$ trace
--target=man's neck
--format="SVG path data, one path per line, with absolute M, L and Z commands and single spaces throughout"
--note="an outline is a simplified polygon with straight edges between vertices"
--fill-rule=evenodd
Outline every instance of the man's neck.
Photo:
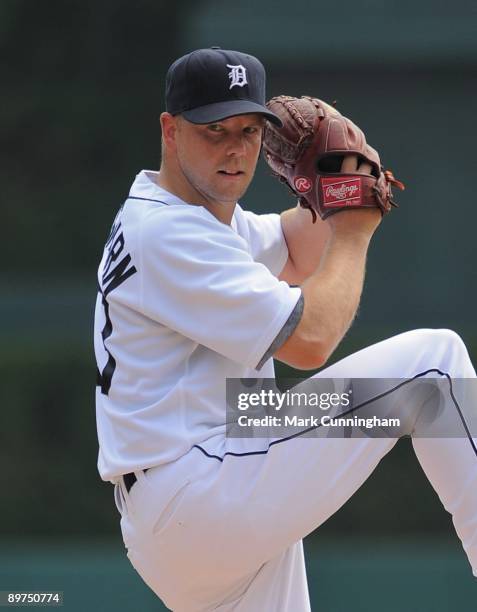
M 224 224 L 230 225 L 236 205 L 231 203 L 223 203 L 211 201 L 197 193 L 193 193 L 191 189 L 186 186 L 180 184 L 180 182 L 172 179 L 165 168 L 161 167 L 155 179 L 156 184 L 163 189 L 176 196 L 188 204 L 196 206 L 202 206 L 208 210 L 211 214 Z

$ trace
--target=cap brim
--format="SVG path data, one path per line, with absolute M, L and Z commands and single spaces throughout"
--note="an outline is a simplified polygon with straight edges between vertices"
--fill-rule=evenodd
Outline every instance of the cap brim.
M 229 118 L 233 116 L 257 113 L 265 116 L 266 119 L 279 127 L 282 127 L 282 122 L 278 116 L 270 111 L 265 106 L 246 100 L 231 100 L 220 102 L 188 110 L 181 113 L 184 118 L 193 123 L 200 124 L 204 124 Z

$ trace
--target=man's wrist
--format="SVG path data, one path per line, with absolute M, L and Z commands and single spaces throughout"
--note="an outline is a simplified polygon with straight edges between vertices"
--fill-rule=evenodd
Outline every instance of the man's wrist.
M 369 232 L 359 231 L 342 231 L 338 232 L 332 232 L 329 243 L 330 247 L 350 249 L 358 251 L 367 250 L 369 246 L 372 236 Z

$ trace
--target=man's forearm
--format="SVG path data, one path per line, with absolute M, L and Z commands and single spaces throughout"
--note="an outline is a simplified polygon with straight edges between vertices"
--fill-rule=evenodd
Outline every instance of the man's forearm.
M 303 334 L 313 338 L 322 348 L 323 358 L 327 360 L 349 328 L 356 314 L 359 304 L 364 281 L 366 257 L 370 237 L 356 236 L 346 239 L 332 237 L 320 266 L 302 285 L 302 289 L 306 306 L 306 314 L 303 321 L 304 325 Z
M 301 285 L 304 301 L 303 315 L 293 333 L 276 353 L 276 358 L 300 369 L 310 369 L 320 367 L 326 362 L 350 326 L 357 311 L 363 286 L 367 251 L 371 237 L 380 220 L 380 214 L 376 211 L 353 211 L 341 213 L 326 221 L 331 224 L 331 235 L 320 264 L 316 269 Z

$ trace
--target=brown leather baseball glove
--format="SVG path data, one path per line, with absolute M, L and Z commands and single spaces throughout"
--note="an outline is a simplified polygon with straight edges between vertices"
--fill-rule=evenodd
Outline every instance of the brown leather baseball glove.
M 377 151 L 368 145 L 361 129 L 330 105 L 316 98 L 305 96 L 298 98 L 283 95 L 271 99 L 266 106 L 283 121 L 283 127 L 279 128 L 267 122 L 264 132 L 263 150 L 266 161 L 281 181 L 286 182 L 299 199 L 300 205 L 311 210 L 314 223 L 316 219 L 315 210 L 323 219 L 332 214 L 346 209 L 379 207 L 383 214 L 389 212 L 392 206 L 397 206 L 392 200 L 391 183 L 404 190 L 404 184 L 395 179 L 391 171 L 383 169 Z M 351 155 L 357 156 L 358 162 L 363 162 L 369 173 L 342 171 L 343 160 Z

